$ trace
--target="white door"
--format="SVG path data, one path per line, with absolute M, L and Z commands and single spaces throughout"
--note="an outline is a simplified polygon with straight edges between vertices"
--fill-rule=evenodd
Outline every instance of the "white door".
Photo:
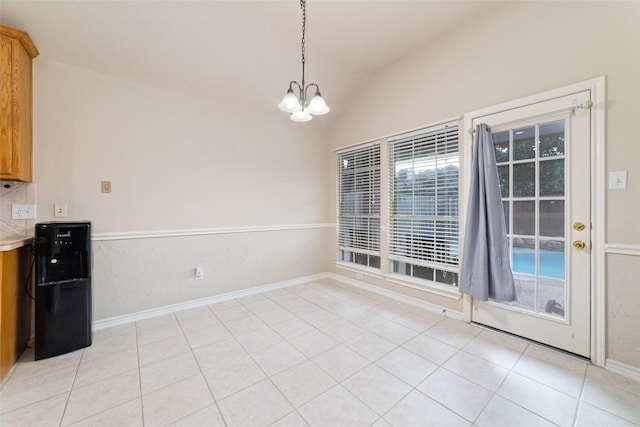
M 591 161 L 589 91 L 578 93 L 477 118 L 472 123 L 488 123 L 493 136 L 516 290 L 517 300 L 509 303 L 473 301 L 471 316 L 472 321 L 499 329 L 590 358 L 590 284 L 591 270 L 590 167 Z

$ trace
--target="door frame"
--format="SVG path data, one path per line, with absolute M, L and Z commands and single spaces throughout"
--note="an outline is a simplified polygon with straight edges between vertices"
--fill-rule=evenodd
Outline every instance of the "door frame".
M 472 121 L 477 118 L 538 103 L 588 90 L 591 95 L 590 117 L 591 175 L 590 179 L 592 235 L 591 266 L 590 272 L 591 292 L 590 323 L 591 323 L 590 354 L 591 363 L 604 368 L 606 359 L 606 307 L 605 278 L 605 216 L 606 210 L 605 199 L 606 171 L 605 146 L 606 76 L 596 78 L 488 107 L 464 114 L 463 129 L 468 131 L 461 133 L 461 142 L 460 146 L 462 166 L 460 170 L 461 187 L 462 191 L 460 203 L 461 213 L 460 218 L 466 218 L 469 189 L 469 179 L 471 167 L 473 136 Z M 463 294 L 463 319 L 469 323 L 472 318 L 473 301 L 471 296 Z M 464 249 L 465 221 L 460 221 L 460 248 Z M 463 250 L 460 256 L 464 257 Z

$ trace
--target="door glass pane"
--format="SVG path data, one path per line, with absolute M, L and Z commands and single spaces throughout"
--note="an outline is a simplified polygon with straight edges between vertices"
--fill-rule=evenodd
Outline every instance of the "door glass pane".
M 493 138 L 495 150 L 496 163 L 507 162 L 509 161 L 509 131 L 504 131 L 493 134 Z
M 516 301 L 512 304 L 516 307 L 531 310 L 535 310 L 536 281 L 535 272 L 535 247 L 534 242 L 530 239 L 524 239 L 518 238 L 513 240 L 512 260 L 512 264 L 516 294 Z
M 540 186 L 540 197 L 557 196 L 564 196 L 564 187 L 565 183 L 564 178 L 565 171 L 564 164 L 564 159 L 557 159 L 553 160 L 541 161 L 539 166 Z
M 535 197 L 535 162 L 526 162 L 528 163 L 513 164 L 513 197 Z
M 503 165 L 497 167 L 498 172 L 498 176 L 501 194 L 501 197 L 509 197 L 509 164 Z
M 513 160 L 531 159 L 535 157 L 535 127 L 526 127 L 528 128 L 514 129 L 513 138 Z
M 551 315 L 555 317 L 564 318 L 565 312 L 565 247 L 563 241 L 551 240 L 540 240 L 539 261 L 538 296 L 538 311 Z
M 524 235 L 535 236 L 535 201 L 513 201 L 513 226 L 514 234 L 519 235 Z
M 539 145 L 540 157 L 547 157 L 564 155 L 564 144 L 565 140 L 564 129 L 564 120 L 559 120 L 561 121 L 552 122 L 540 125 L 539 132 Z
M 539 259 L 539 275 L 552 278 L 561 279 L 565 279 L 565 246 L 564 241 L 552 240 L 540 240 Z
M 521 273 L 535 275 L 536 262 L 535 257 L 535 239 L 517 238 L 513 239 L 512 268 L 514 273 Z
M 547 237 L 564 237 L 564 200 L 546 200 L 540 201 L 539 224 L 540 235 Z

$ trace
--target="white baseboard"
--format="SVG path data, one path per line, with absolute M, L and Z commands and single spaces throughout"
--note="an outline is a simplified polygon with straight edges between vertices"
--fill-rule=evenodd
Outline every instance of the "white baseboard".
M 462 312 L 446 309 L 440 306 L 415 298 L 389 290 L 381 288 L 353 279 L 333 273 L 324 273 L 324 277 L 328 278 L 357 287 L 383 295 L 409 304 L 418 306 L 432 312 L 439 314 L 443 314 L 454 319 L 463 320 L 463 316 Z
M 99 330 L 140 320 L 154 317 L 188 309 L 195 308 L 206 305 L 243 297 L 281 288 L 302 284 L 325 278 L 325 273 L 321 273 L 314 275 L 306 276 L 286 281 L 279 282 L 222 294 L 165 306 L 124 315 L 99 320 L 92 322 L 92 330 Z
M 605 369 L 637 381 L 640 381 L 640 368 L 630 365 L 614 360 L 610 359 L 606 359 L 605 365 Z

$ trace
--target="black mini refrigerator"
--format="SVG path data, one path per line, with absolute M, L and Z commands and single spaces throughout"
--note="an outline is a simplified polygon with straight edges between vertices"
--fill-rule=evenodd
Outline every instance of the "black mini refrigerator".
M 38 223 L 35 227 L 35 245 L 36 249 L 35 272 L 36 276 L 35 315 L 35 361 L 66 353 L 91 345 L 92 340 L 91 329 L 91 222 L 60 222 Z

